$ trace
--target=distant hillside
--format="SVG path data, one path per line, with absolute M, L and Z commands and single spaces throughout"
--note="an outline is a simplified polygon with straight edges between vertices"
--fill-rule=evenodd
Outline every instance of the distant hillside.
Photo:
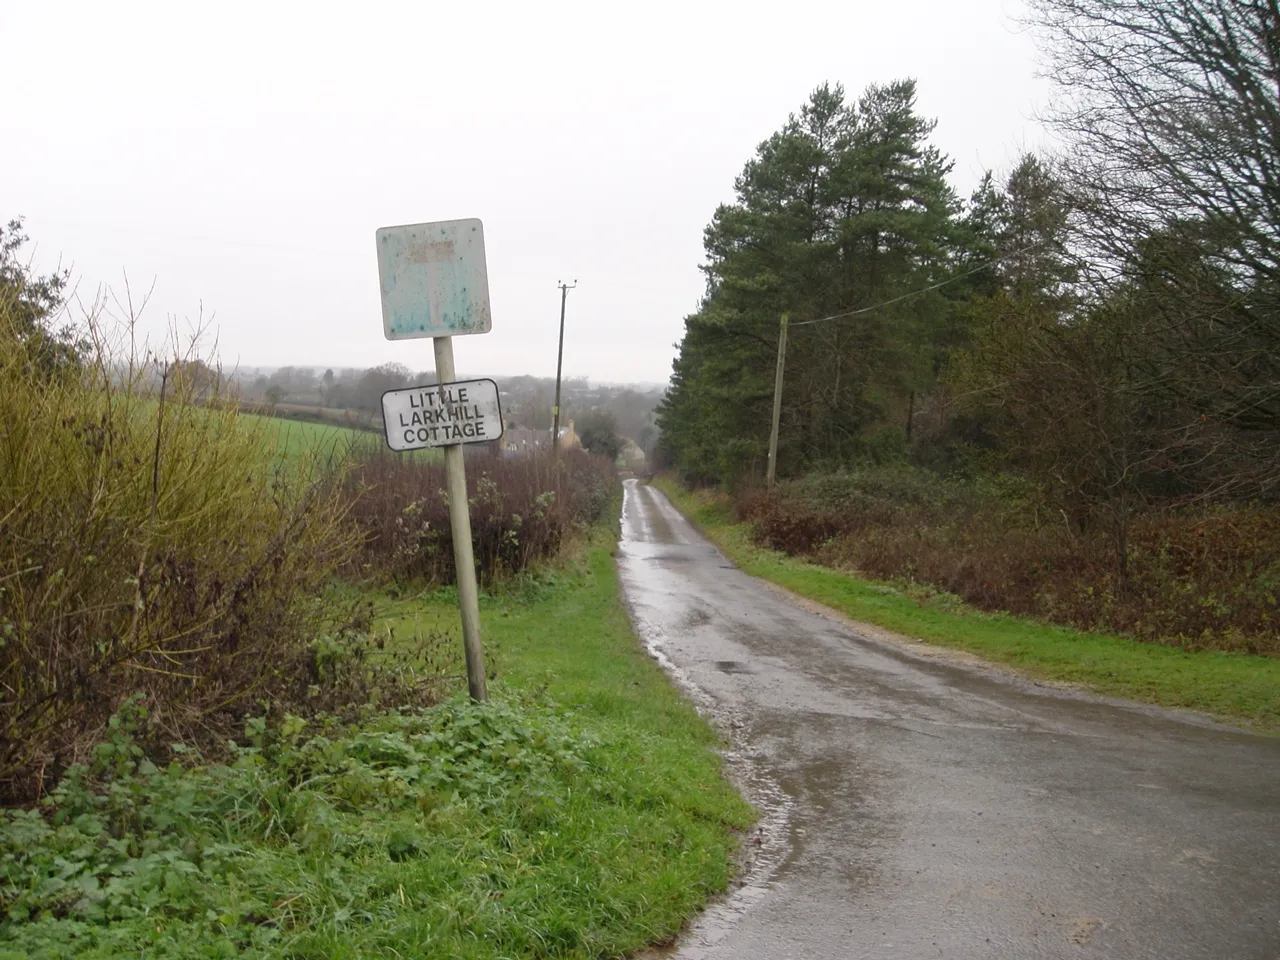
M 380 430 L 380 399 L 383 392 L 401 387 L 435 382 L 434 371 L 413 371 L 399 364 L 387 364 L 372 368 L 244 367 L 225 374 L 227 381 L 246 404 L 273 409 L 278 416 L 347 426 L 355 429 Z M 563 379 L 561 391 L 562 420 L 579 419 L 595 410 L 612 413 L 619 435 L 647 449 L 656 435 L 655 410 L 666 388 L 655 384 L 594 384 L 587 378 Z M 525 376 L 493 377 L 498 382 L 505 418 L 510 426 L 541 430 L 551 429 L 555 390 L 554 379 Z M 482 373 L 466 373 L 464 377 L 487 376 Z

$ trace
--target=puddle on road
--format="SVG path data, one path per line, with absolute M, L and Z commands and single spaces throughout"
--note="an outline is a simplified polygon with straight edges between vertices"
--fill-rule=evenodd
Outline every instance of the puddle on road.
M 663 650 L 655 634 L 637 623 L 636 627 L 649 652 L 730 743 L 730 748 L 722 751 L 728 777 L 760 815 L 758 821 L 741 839 L 738 873 L 731 882 L 729 891 L 713 902 L 669 945 L 645 949 L 634 955 L 634 960 L 704 960 L 710 950 L 736 927 L 743 917 L 770 893 L 782 867 L 791 853 L 790 834 L 794 802 L 765 771 L 756 752 L 745 743 L 743 732 L 745 725 L 735 712 L 719 703 L 691 680 L 687 672 L 675 665 Z M 723 662 L 741 666 L 734 661 Z
M 739 855 L 739 871 L 727 893 L 709 905 L 671 945 L 644 950 L 634 956 L 636 960 L 702 960 L 711 948 L 733 930 L 742 917 L 768 894 L 791 850 L 789 839 L 794 802 L 770 776 L 744 738 L 745 725 L 740 716 L 695 683 L 689 673 L 677 665 L 666 652 L 666 638 L 660 626 L 645 619 L 627 603 L 633 626 L 647 651 L 731 745 L 722 752 L 728 777 L 758 812 L 759 820 L 743 838 Z M 634 572 L 650 545 L 629 539 L 624 523 L 624 538 L 619 547 L 619 563 Z M 751 666 L 739 661 L 716 661 L 716 667 L 727 673 L 753 673 Z

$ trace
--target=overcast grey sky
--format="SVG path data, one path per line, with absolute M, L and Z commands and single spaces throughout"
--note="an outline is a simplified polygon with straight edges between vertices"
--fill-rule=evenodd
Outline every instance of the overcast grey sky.
M 683 322 L 701 295 L 701 232 L 752 151 L 824 80 L 843 83 L 852 95 L 869 83 L 916 77 L 921 111 L 939 121 L 934 141 L 955 160 L 954 184 L 966 195 L 986 167 L 1002 168 L 1043 137 L 1032 119 L 1047 90 L 1036 78 L 1031 40 L 1016 27 L 1017 0 L 877 0 L 602 3 L 386 2 L 342 3 L 0 0 L 0 36 L 5 54 L 7 143 L 0 153 L 0 218 L 25 214 L 40 265 L 72 263 L 83 295 L 127 272 L 135 289 L 156 282 L 148 323 L 214 313 L 224 364 L 369 366 L 394 359 L 416 369 L 432 367 L 430 341 L 389 343 L 382 336 L 373 231 L 383 225 L 476 216 L 485 223 L 494 331 L 454 342 L 459 370 L 479 374 L 554 374 L 560 279 L 581 281 L 569 300 L 565 373 L 610 381 L 666 381 Z

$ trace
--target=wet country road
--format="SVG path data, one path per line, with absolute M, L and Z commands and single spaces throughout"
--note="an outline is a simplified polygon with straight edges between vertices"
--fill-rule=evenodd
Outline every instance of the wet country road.
M 745 887 L 707 913 L 668 955 L 689 960 L 1056 958 L 1150 958 L 1154 960 L 1278 960 L 1280 956 L 1280 742 L 1191 721 L 1158 710 L 1050 690 L 933 651 L 861 636 L 854 627 L 812 612 L 738 570 L 692 528 L 657 490 L 627 481 L 618 569 L 640 637 L 708 712 L 734 734 L 734 768 L 764 813 Z

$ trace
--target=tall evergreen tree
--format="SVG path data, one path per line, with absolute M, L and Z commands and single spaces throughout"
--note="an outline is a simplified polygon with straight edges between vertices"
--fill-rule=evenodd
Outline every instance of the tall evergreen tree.
M 719 207 L 705 233 L 707 292 L 698 312 L 688 318 L 669 394 L 659 413 L 665 443 L 686 476 L 723 481 L 762 467 L 767 441 L 779 318 L 787 312 L 794 323 L 788 349 L 780 450 L 785 473 L 862 456 L 884 446 L 884 436 L 900 435 L 916 394 L 933 385 L 953 310 L 944 295 L 922 296 L 851 318 L 805 325 L 805 321 L 873 306 L 945 277 L 957 260 L 959 204 L 946 179 L 951 164 L 928 141 L 934 125 L 916 113 L 914 81 L 870 86 L 856 102 L 849 103 L 841 86 L 823 84 L 788 122 L 760 146 L 735 183 L 736 202 Z

